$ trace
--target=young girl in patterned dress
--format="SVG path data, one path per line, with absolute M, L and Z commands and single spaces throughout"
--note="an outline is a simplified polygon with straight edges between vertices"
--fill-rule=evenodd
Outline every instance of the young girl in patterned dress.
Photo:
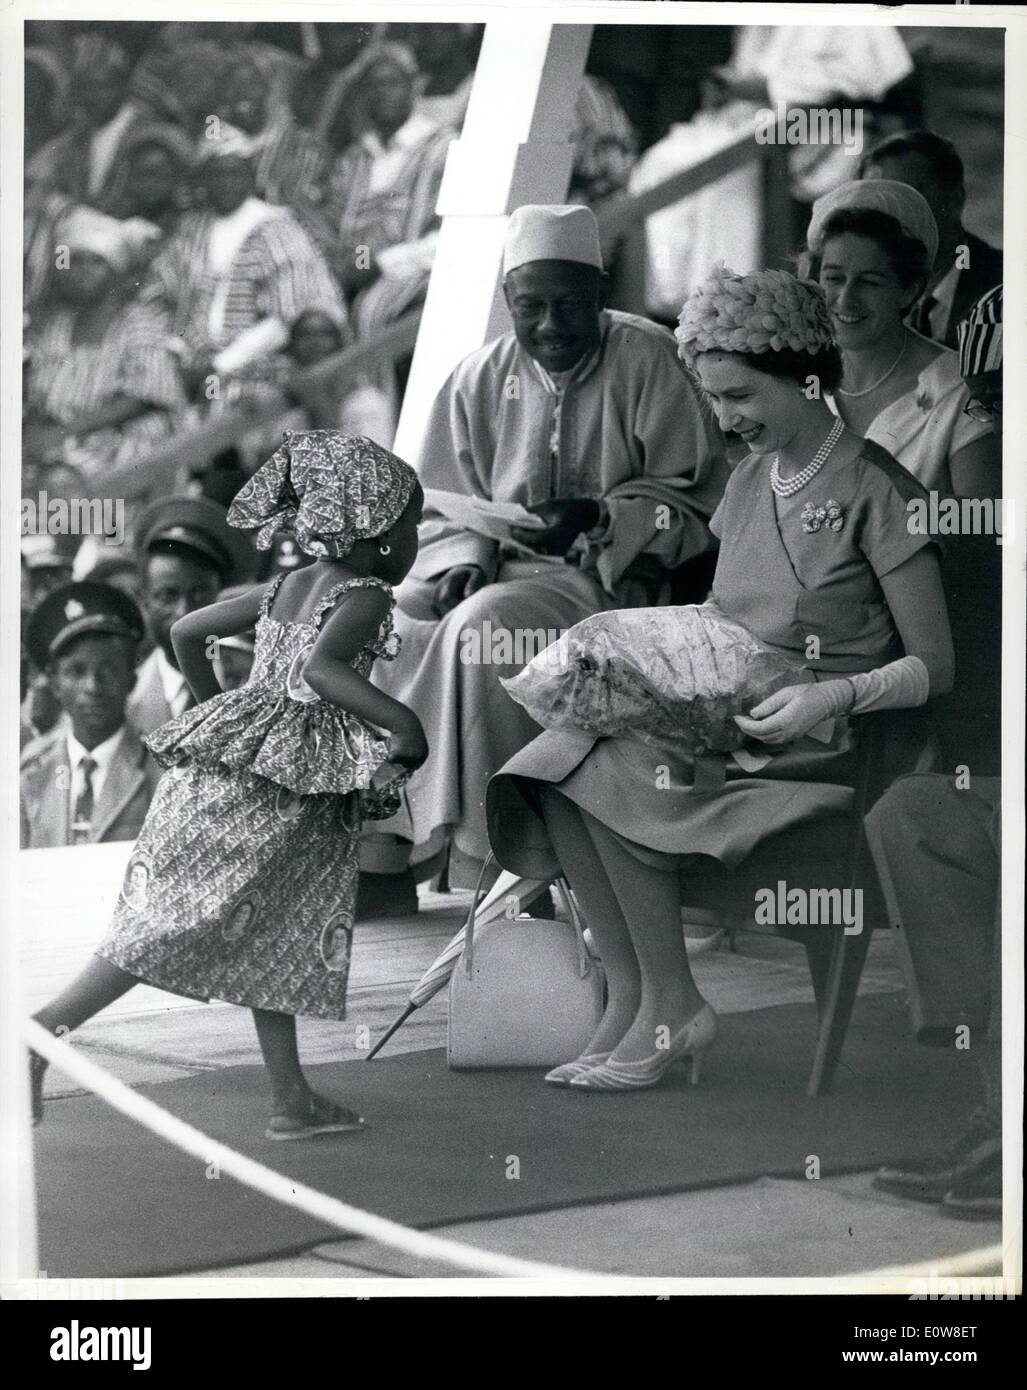
M 287 434 L 283 445 L 240 492 L 227 515 L 231 525 L 257 531 L 257 547 L 268 548 L 275 532 L 290 531 L 315 564 L 179 619 L 171 634 L 182 671 L 200 704 L 151 733 L 145 741 L 165 770 L 132 855 L 110 929 L 85 970 L 35 1019 L 54 1033 L 75 1028 L 140 981 L 189 997 L 222 1000 L 251 1007 L 275 1102 L 267 1138 L 295 1139 L 362 1128 L 362 1118 L 313 1092 L 298 1062 L 295 1014 L 344 1018 L 362 820 L 396 813 L 398 783 L 428 756 L 423 728 L 413 711 L 373 687 L 367 678 L 376 657 L 395 658 L 399 643 L 392 629 L 393 588 L 414 564 L 423 495 L 412 468 L 370 440 L 326 430 Z M 217 642 L 257 625 L 251 679 L 238 690 L 219 693 L 212 660 Z M 32 1054 L 33 1119 L 41 1118 L 44 1061 Z M 387 761 L 403 770 L 391 778 L 381 770 Z

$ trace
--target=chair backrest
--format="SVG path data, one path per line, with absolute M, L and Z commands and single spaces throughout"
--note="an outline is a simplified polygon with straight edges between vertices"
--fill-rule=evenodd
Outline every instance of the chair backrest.
M 946 539 L 941 570 L 955 654 L 955 681 L 953 691 L 935 705 L 935 724 L 940 738 L 942 762 L 946 768 L 966 763 L 977 775 L 998 775 L 1001 758 L 1001 549 L 994 536 L 962 535 Z

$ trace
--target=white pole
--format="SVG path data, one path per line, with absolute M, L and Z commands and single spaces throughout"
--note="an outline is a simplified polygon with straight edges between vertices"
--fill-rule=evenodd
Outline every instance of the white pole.
M 559 203 L 565 201 L 573 162 L 572 134 L 576 101 L 592 36 L 592 25 L 535 24 L 522 15 L 487 23 L 462 134 L 450 147 L 437 208 L 443 221 L 394 447 L 398 454 L 417 466 L 427 418 L 437 393 L 460 359 L 510 327 L 500 285 L 502 245 L 509 213 L 525 203 Z

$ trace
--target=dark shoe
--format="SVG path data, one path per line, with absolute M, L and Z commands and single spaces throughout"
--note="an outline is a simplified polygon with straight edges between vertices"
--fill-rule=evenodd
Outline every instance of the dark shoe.
M 980 1220 L 1000 1221 L 1002 1214 L 1002 1157 L 1000 1151 L 985 1160 L 972 1172 L 961 1178 L 942 1199 L 941 1208 L 946 1214 L 958 1219 L 975 1221 Z
M 962 1179 L 994 1155 L 1001 1153 L 1001 1135 L 993 1119 L 979 1110 L 971 1118 L 969 1126 L 944 1151 L 899 1160 L 883 1166 L 872 1181 L 875 1188 L 916 1201 L 938 1203 Z
M 359 873 L 355 915 L 355 920 L 365 920 L 384 917 L 414 915 L 418 910 L 416 883 L 412 870 L 408 868 L 397 874 L 385 874 L 363 871 Z
M 48 1064 L 47 1060 L 35 1052 L 29 1050 L 29 1070 L 32 1124 L 36 1126 L 40 1123 L 43 1117 L 43 1083 Z

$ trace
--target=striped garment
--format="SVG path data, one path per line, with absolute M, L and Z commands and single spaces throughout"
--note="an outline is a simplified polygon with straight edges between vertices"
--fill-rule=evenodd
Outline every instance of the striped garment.
M 265 128 L 254 164 L 254 182 L 257 195 L 269 204 L 288 207 L 304 230 L 322 253 L 330 253 L 334 248 L 335 240 L 324 216 L 325 188 L 331 162 L 328 146 L 316 134 L 304 129 L 289 113 L 282 113 Z
M 221 278 L 207 267 L 207 246 L 215 218 L 208 210 L 185 213 L 176 231 L 152 263 L 149 278 L 141 292 L 142 302 L 155 305 L 166 314 L 169 334 L 184 341 L 189 355 L 197 362 L 204 362 L 236 340 L 242 332 L 265 320 L 276 319 L 288 327 L 305 309 L 318 308 L 345 324 L 346 314 L 335 282 L 323 258 L 289 209 L 272 207 L 267 217 L 248 234 L 235 254 L 228 271 L 227 293 L 221 331 L 212 335 L 210 327 L 211 304 Z M 273 377 L 275 359 L 270 355 L 246 366 L 247 377 Z
M 100 342 L 75 343 L 73 339 L 74 310 L 62 306 L 49 311 L 31 325 L 27 338 L 28 356 L 25 397 L 27 412 L 70 426 L 83 414 L 95 412 L 121 394 L 148 403 L 152 409 L 119 427 L 97 431 L 77 441 L 75 462 L 90 478 L 146 454 L 157 442 L 171 435 L 187 406 L 175 360 L 167 345 L 161 320 L 152 308 L 133 302 L 126 304 L 109 325 Z
M 424 134 L 405 148 L 405 157 L 387 186 L 373 193 L 369 189 L 376 156 L 363 139 L 353 142 L 337 159 L 331 173 L 327 194 L 328 210 L 342 240 L 366 241 L 375 249 L 416 240 L 428 230 L 435 218 L 435 207 L 447 151 L 454 134 L 450 128 L 441 129 L 424 121 Z
M 1002 365 L 1003 285 L 998 285 L 979 299 L 958 327 L 960 373 L 963 378 L 974 377 L 988 371 L 1001 370 Z
M 448 148 L 455 134 L 450 128 L 439 128 L 416 115 L 393 137 L 404 155 L 386 186 L 371 192 L 372 177 L 377 159 L 369 135 L 352 143 L 335 162 L 328 184 L 325 212 L 336 231 L 341 253 L 346 255 L 361 245 L 367 245 L 376 256 L 385 248 L 410 247 L 411 254 L 402 268 L 392 268 L 358 296 L 353 308 L 359 336 L 370 336 L 400 315 L 423 293 L 430 271 L 433 246 L 429 236 L 436 221 L 436 205 Z M 415 244 L 424 242 L 419 252 Z

